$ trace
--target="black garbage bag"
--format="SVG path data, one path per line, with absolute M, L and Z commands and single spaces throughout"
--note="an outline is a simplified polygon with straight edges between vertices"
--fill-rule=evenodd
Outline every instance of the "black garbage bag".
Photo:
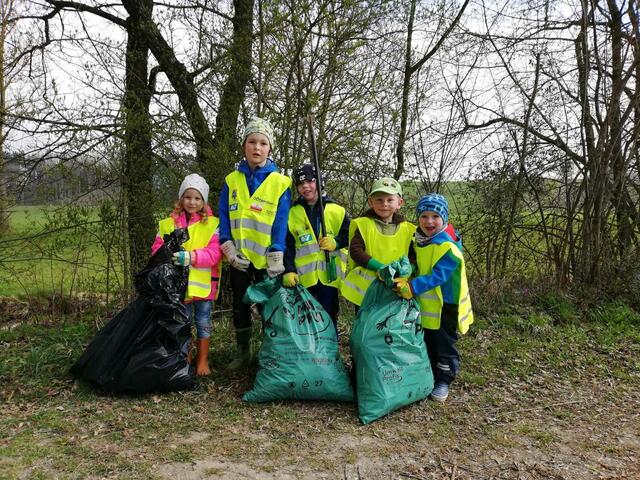
M 164 237 L 164 244 L 150 259 L 146 267 L 136 276 L 135 285 L 139 296 L 115 316 L 98 332 L 69 372 L 77 378 L 83 379 L 108 392 L 132 392 L 136 393 L 170 391 L 192 389 L 195 385 L 196 379 L 193 367 L 186 362 L 191 339 L 191 327 L 186 307 L 183 302 L 188 276 L 188 268 L 172 265 L 172 253 L 181 250 L 181 244 L 189 238 L 186 229 L 179 229 Z

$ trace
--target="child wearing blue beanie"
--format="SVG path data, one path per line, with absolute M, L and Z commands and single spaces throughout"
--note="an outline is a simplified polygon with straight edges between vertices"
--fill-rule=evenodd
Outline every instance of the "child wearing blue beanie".
M 465 334 L 473 320 L 461 240 L 458 234 L 448 222 L 449 214 L 448 203 L 445 197 L 436 193 L 430 193 L 420 199 L 416 208 L 418 224 L 412 247 L 414 251 L 417 267 L 416 277 L 412 279 L 396 279 L 395 293 L 407 299 L 415 297 L 420 304 L 422 326 L 424 330 L 424 336 L 435 379 L 435 386 L 431 394 L 432 399 L 439 402 L 445 402 L 449 393 L 449 386 L 454 379 L 459 369 L 460 357 L 455 345 L 459 334 Z

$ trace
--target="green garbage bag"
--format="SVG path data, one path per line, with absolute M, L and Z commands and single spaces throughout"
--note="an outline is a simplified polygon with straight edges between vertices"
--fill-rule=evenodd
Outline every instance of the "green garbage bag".
M 421 327 L 419 305 L 415 299 L 407 300 L 400 297 L 391 289 L 393 276 L 408 276 L 412 270 L 407 258 L 403 257 L 400 261 L 394 262 L 380 273 L 384 280 L 375 280 L 367 290 L 357 316 L 354 322 L 350 339 L 350 346 L 353 357 L 357 388 L 357 396 L 359 417 L 363 424 L 367 424 L 399 408 L 426 398 L 433 390 L 434 380 Z
M 293 288 L 283 288 L 280 279 L 268 279 L 248 288 L 244 298 L 244 302 L 262 304 L 263 329 L 263 341 L 258 357 L 259 366 L 253 388 L 244 394 L 243 400 L 251 402 L 262 402 L 287 399 L 339 401 L 356 401 L 347 371 L 339 355 L 337 334 L 330 317 L 322 307 L 301 284 Z

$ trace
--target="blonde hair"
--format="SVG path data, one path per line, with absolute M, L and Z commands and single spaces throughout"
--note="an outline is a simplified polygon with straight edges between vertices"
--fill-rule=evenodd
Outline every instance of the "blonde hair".
M 170 216 L 175 219 L 179 217 L 185 210 L 182 205 L 182 197 L 179 200 L 175 202 L 173 210 Z M 207 202 L 204 202 L 203 206 L 200 211 L 196 212 L 201 216 L 200 223 L 206 223 L 209 215 L 208 212 L 210 208 Z

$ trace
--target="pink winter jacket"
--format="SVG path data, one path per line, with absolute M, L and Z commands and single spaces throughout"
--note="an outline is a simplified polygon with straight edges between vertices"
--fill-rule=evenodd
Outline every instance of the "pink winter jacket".
M 209 295 L 203 299 L 195 297 L 194 300 L 214 300 L 217 295 L 219 281 L 217 268 L 222 257 L 222 253 L 220 248 L 218 231 L 217 229 L 206 247 L 194 250 L 193 261 L 192 265 L 195 267 L 211 267 L 212 274 L 211 291 Z M 178 217 L 173 213 L 169 216 L 173 217 L 176 228 L 184 228 L 195 223 L 200 221 L 201 217 L 199 214 L 194 214 L 188 224 L 184 210 Z M 164 243 L 164 240 L 157 234 L 151 249 L 152 256 Z M 213 216 L 211 209 L 207 207 L 209 217 Z

